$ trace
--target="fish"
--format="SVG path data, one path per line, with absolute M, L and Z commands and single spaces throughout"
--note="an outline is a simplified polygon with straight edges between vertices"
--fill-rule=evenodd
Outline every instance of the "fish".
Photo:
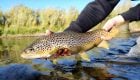
M 58 55 L 57 54 L 57 51 L 63 49 L 67 49 L 71 54 L 72 55 L 76 54 L 80 54 L 80 56 L 84 56 L 85 57 L 81 57 L 84 59 L 88 61 L 89 61 L 89 57 L 85 52 L 93 48 L 94 47 L 95 47 L 104 40 L 112 39 L 117 33 L 118 31 L 115 29 L 114 29 L 109 32 L 102 29 L 98 29 L 96 30 L 83 33 L 80 33 L 72 31 L 68 31 L 56 33 L 54 33 L 50 35 L 41 36 L 40 38 L 36 40 L 30 45 L 26 48 L 25 48 L 21 54 L 21 57 L 27 59 L 45 58 L 49 58 L 48 59 L 55 55 L 55 56 L 57 55 L 58 56 L 57 58 L 61 57 Z

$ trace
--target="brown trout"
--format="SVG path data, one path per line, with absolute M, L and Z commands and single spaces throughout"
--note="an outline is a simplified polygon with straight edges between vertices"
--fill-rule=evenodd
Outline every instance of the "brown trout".
M 41 58 L 48 58 L 58 53 L 56 52 L 61 49 L 65 49 L 64 48 L 69 50 L 70 52 L 70 53 L 74 54 L 78 53 L 82 53 L 98 45 L 102 40 L 106 39 L 110 39 L 116 35 L 116 30 L 113 30 L 109 32 L 105 31 L 106 30 L 98 29 L 100 30 L 96 30 L 89 32 L 83 33 L 79 33 L 71 31 L 56 33 L 52 34 L 48 36 L 48 35 L 40 37 L 40 38 L 35 41 L 25 49 L 21 55 L 21 57 L 28 59 Z

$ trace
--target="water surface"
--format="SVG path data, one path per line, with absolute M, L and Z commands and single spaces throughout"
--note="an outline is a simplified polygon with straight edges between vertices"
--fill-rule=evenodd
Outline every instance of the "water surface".
M 0 39 L 0 80 L 48 80 L 140 80 L 140 58 L 123 58 L 115 57 L 115 55 L 125 55 L 129 51 L 131 47 L 135 45 L 135 40 L 130 38 L 131 39 L 117 39 L 110 41 L 111 46 L 109 50 L 102 48 L 95 48 L 87 52 L 88 55 L 90 55 L 91 62 L 87 62 L 82 60 L 78 62 L 75 58 L 67 59 L 68 58 L 59 59 L 57 64 L 53 64 L 50 60 L 37 59 L 31 60 L 27 60 L 20 57 L 21 51 L 25 48 L 37 38 L 38 37 L 22 37 L 20 38 L 6 38 Z

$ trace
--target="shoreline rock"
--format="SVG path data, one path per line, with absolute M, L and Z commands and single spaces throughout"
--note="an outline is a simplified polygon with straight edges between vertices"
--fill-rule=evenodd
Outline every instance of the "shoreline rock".
M 127 55 L 127 56 L 136 57 L 140 57 L 140 36 L 139 36 L 136 41 L 136 45 L 131 48 Z

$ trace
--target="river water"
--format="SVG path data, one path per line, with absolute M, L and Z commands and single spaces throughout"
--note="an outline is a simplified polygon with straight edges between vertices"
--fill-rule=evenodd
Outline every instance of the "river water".
M 136 44 L 136 40 L 132 38 L 122 39 L 124 38 L 119 38 L 109 41 L 110 47 L 110 49 L 99 48 L 95 48 L 89 51 L 87 51 L 87 53 L 90 57 L 91 62 L 87 62 L 83 60 L 78 61 L 74 58 L 73 57 L 69 58 L 58 59 L 57 64 L 53 64 L 50 60 L 39 59 L 27 60 L 20 57 L 21 51 L 25 48 L 37 38 L 35 37 L 22 37 L 20 38 L 6 38 L 0 39 L 0 80 L 140 80 L 140 58 L 136 57 L 128 57 L 130 58 L 124 57 L 117 57 L 120 55 L 124 55 L 128 53 L 131 47 L 135 45 Z

